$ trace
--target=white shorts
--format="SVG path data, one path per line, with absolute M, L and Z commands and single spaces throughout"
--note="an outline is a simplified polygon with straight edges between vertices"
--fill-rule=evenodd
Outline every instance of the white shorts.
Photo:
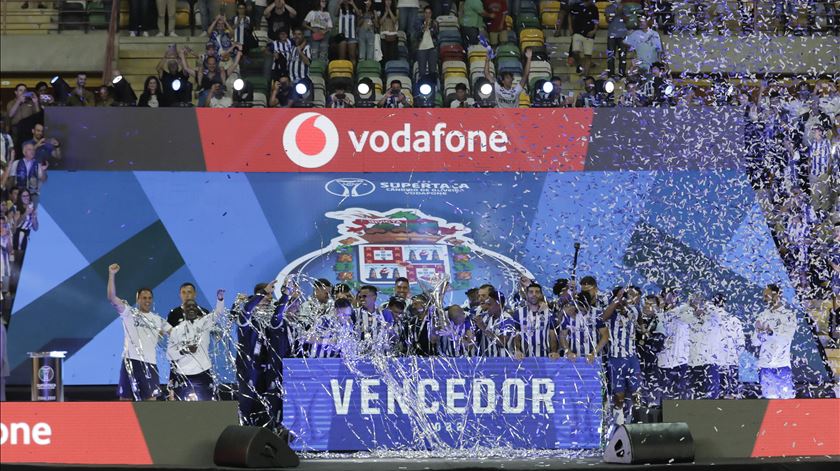
M 593 54 L 594 40 L 593 38 L 589 38 L 579 34 L 574 34 L 572 37 L 572 48 L 573 52 L 578 52 L 583 51 L 584 55 L 590 56 Z

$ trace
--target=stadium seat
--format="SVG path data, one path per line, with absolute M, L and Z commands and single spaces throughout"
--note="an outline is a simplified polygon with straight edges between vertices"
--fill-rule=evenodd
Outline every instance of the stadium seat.
M 462 61 L 447 61 L 442 64 L 442 71 L 444 76 L 456 76 L 467 77 L 467 65 Z
M 87 3 L 86 9 L 88 14 L 88 22 L 91 29 L 107 29 L 109 25 L 110 10 L 106 8 L 103 2 L 99 1 L 92 1 Z
M 459 21 L 457 16 L 453 15 L 442 15 L 437 17 L 437 21 L 441 32 L 452 29 L 460 32 L 459 25 Z
M 441 62 L 450 61 L 466 61 L 465 52 L 463 46 L 459 44 L 454 44 L 450 45 L 444 45 L 440 47 L 439 53 Z
M 537 29 L 541 28 L 541 23 L 539 19 L 536 14 L 530 13 L 524 13 L 516 18 L 516 29 L 520 31 L 527 29 Z
M 469 93 L 471 89 L 471 85 L 469 80 L 465 77 L 451 77 L 445 79 L 444 84 L 444 95 L 448 97 L 451 94 L 455 92 L 455 88 L 459 83 L 464 84 L 467 88 L 467 93 Z
M 521 31 L 519 36 L 520 50 L 525 50 L 525 47 L 536 46 L 543 46 L 545 41 L 543 31 L 540 29 L 532 28 L 524 29 Z
M 86 9 L 86 2 L 83 0 L 62 1 L 59 7 L 59 31 L 71 29 L 88 29 L 88 13 Z
M 325 61 L 319 60 L 315 60 L 310 62 L 309 70 L 310 76 L 316 75 L 323 76 L 326 70 L 327 65 Z
M 360 60 L 357 65 L 356 75 L 360 78 L 363 77 L 377 77 L 381 78 L 381 66 L 378 61 L 370 60 Z
M 454 30 L 448 30 L 446 31 L 441 31 L 438 36 L 438 43 L 440 46 L 452 44 L 463 45 L 462 41 L 462 37 L 460 31 Z
M 348 60 L 331 60 L 328 65 L 328 74 L 331 79 L 340 77 L 343 78 L 353 78 L 353 63 Z
M 497 66 L 497 73 L 500 74 L 504 72 L 507 72 L 515 74 L 522 74 L 523 70 L 523 66 L 521 62 L 517 59 L 513 58 L 503 58 L 498 61 Z
M 470 63 L 469 75 L 471 84 L 475 83 L 478 78 L 484 78 L 484 69 L 485 61 L 481 60 Z M 496 77 L 496 70 L 491 61 L 490 73 L 492 77 Z
M 475 60 L 486 60 L 487 54 L 487 49 L 484 47 L 479 45 L 469 46 L 467 54 L 468 58 L 468 62 L 471 62 Z
M 505 44 L 498 47 L 496 51 L 496 61 L 503 58 L 513 57 L 520 61 L 521 56 L 520 49 L 514 44 Z
M 407 76 L 410 74 L 411 70 L 409 64 L 407 60 L 397 59 L 399 60 L 395 60 L 389 61 L 385 64 L 385 74 L 389 76 L 396 74 Z
M 519 0 L 518 4 L 514 5 L 514 9 L 513 11 L 514 15 L 518 17 L 524 14 L 529 14 L 536 15 L 538 8 L 536 4 L 531 0 Z

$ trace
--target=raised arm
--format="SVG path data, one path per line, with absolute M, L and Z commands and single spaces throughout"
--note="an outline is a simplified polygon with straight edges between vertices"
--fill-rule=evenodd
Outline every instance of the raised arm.
M 116 292 L 115 279 L 116 273 L 120 270 L 120 266 L 117 264 L 110 264 L 109 269 L 107 288 L 107 298 L 111 304 L 117 311 L 121 315 L 124 311 L 126 306 L 124 301 L 117 297 Z
M 485 79 L 491 82 L 493 81 L 493 79 L 490 73 L 490 63 L 491 61 L 488 54 L 486 58 L 484 66 L 484 75 Z
M 614 314 L 617 309 L 620 305 L 622 300 L 625 293 L 625 288 L 622 288 L 614 298 L 602 314 L 601 319 L 605 321 L 610 319 Z
M 532 57 L 533 51 L 529 48 L 525 50 L 526 62 L 524 69 L 521 81 L 520 80 L 520 85 L 523 89 L 527 88 L 528 83 L 528 79 L 530 71 Z

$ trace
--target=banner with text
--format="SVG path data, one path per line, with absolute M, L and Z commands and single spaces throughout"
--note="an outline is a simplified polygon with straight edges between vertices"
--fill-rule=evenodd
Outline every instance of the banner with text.
M 555 360 L 532 358 L 520 362 L 511 359 L 491 358 L 394 358 L 383 367 L 367 362 L 346 362 L 339 359 L 305 360 L 290 359 L 284 362 L 284 384 L 287 394 L 284 404 L 284 421 L 299 438 L 292 446 L 307 450 L 366 450 L 379 447 L 421 449 L 446 445 L 461 448 L 481 446 L 524 448 L 598 448 L 601 422 L 602 398 L 599 367 L 580 361 Z

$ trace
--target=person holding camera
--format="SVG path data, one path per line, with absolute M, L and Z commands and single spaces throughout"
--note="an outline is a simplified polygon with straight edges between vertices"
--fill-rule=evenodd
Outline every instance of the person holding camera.
M 328 97 L 327 104 L 327 108 L 350 108 L 354 107 L 354 99 L 352 95 L 348 95 L 342 85 L 337 85 L 333 94 Z
M 20 144 L 31 138 L 30 132 L 35 122 L 43 120 L 41 114 L 42 109 L 39 98 L 36 93 L 28 90 L 25 84 L 21 83 L 15 86 L 15 99 L 8 103 L 6 109 L 10 125 L 10 130 L 16 144 L 15 150 L 19 155 L 22 150 Z
M 378 102 L 378 107 L 389 108 L 404 108 L 410 106 L 406 100 L 406 96 L 402 93 L 402 83 L 398 80 L 392 80 L 390 83 L 390 87 L 388 90 Z

